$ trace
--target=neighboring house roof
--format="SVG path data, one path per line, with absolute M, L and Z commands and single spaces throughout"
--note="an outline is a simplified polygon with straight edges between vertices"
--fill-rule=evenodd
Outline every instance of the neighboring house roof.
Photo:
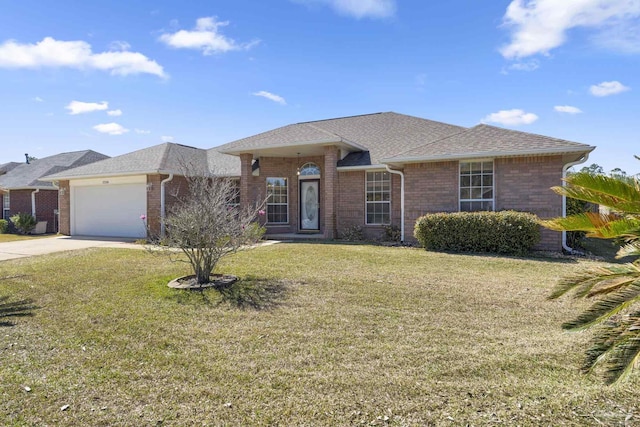
M 30 163 L 22 163 L 14 167 L 5 174 L 0 176 L 0 187 L 10 190 L 38 188 L 43 189 L 54 189 L 52 182 L 43 181 L 42 178 L 48 175 L 57 173 L 75 167 L 92 163 L 109 157 L 105 155 L 91 150 L 84 150 L 73 152 L 63 153 L 31 161 Z
M 459 158 L 565 153 L 586 153 L 596 148 L 587 145 L 539 135 L 509 130 L 483 124 L 467 128 L 391 112 L 388 112 L 300 123 L 286 126 L 226 144 L 217 148 L 221 152 L 233 154 L 253 153 L 257 156 L 274 154 L 287 148 L 290 153 L 301 147 L 318 146 L 339 142 L 344 144 L 348 152 L 338 163 L 338 167 L 355 167 L 416 161 L 429 161 Z
M 19 162 L 7 162 L 9 163 L 1 164 L 0 167 L 0 175 L 2 175 L 10 171 L 21 164 L 23 164 Z
M 236 157 L 217 153 L 213 150 L 206 151 L 202 149 L 174 143 L 164 143 L 158 145 L 114 157 L 88 165 L 72 169 L 45 177 L 49 180 L 55 180 L 110 176 L 169 173 L 184 175 L 186 170 L 210 170 L 211 166 L 226 165 L 231 174 L 240 175 L 240 160 Z
M 300 123 L 286 126 L 217 147 L 222 153 L 238 154 L 263 149 L 312 145 L 326 145 L 332 143 L 343 143 L 349 152 L 368 152 L 369 164 L 379 164 L 381 159 L 465 130 L 466 128 L 392 112 L 387 112 Z M 361 164 L 363 156 L 342 159 L 340 166 L 352 166 Z
M 591 151 L 595 148 L 584 144 L 569 141 L 540 135 L 501 128 L 484 124 L 480 124 L 465 131 L 403 152 L 396 155 L 383 159 L 383 163 L 398 162 L 402 163 L 416 161 L 504 156 L 541 155 L 548 154 L 583 153 Z

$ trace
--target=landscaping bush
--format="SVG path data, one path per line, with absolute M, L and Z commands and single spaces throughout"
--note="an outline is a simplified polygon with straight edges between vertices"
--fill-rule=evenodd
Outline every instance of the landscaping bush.
M 0 234 L 4 234 L 7 232 L 8 228 L 8 221 L 4 220 L 5 219 L 0 219 Z
M 528 252 L 540 241 L 540 231 L 536 216 L 532 214 L 512 211 L 503 211 L 499 212 L 469 212 L 428 214 L 419 218 L 416 222 L 414 236 L 426 250 L 462 252 L 485 252 L 520 255 Z
M 10 220 L 16 228 L 21 234 L 27 234 L 31 232 L 35 228 L 36 224 L 36 220 L 34 216 L 28 213 L 19 213 L 12 216 L 11 215 Z
M 357 225 L 353 225 L 348 227 L 341 231 L 340 236 L 342 240 L 354 242 L 362 241 L 365 239 L 364 235 L 364 231 L 362 226 Z

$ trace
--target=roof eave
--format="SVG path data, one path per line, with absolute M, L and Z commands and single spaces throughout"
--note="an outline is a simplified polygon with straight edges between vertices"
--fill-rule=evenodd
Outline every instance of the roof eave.
M 83 179 L 98 178 L 120 176 L 150 175 L 163 174 L 169 174 L 180 175 L 182 174 L 174 171 L 164 170 L 140 170 L 142 171 L 122 172 L 111 173 L 93 174 L 73 175 L 55 176 L 57 175 L 46 176 L 39 179 L 45 181 L 59 181 L 64 180 Z
M 321 140 L 317 140 L 291 143 L 254 147 L 248 147 L 233 149 L 217 149 L 218 153 L 233 155 L 239 155 L 245 153 L 252 153 L 264 150 L 268 150 L 288 148 L 293 148 L 307 146 L 317 145 L 321 146 L 326 145 L 341 145 L 352 148 L 358 151 L 367 151 L 368 149 L 360 144 L 342 139 L 323 139 Z
M 57 187 L 53 186 L 20 186 L 16 187 L 3 187 L 0 191 L 0 192 L 4 191 L 6 192 L 22 190 L 57 190 Z
M 523 151 L 498 151 L 488 152 L 466 153 L 431 156 L 394 157 L 381 159 L 381 163 L 387 164 L 394 163 L 416 163 L 438 161 L 459 160 L 463 159 L 482 158 L 512 157 L 539 156 L 581 153 L 588 153 L 594 150 L 596 146 L 586 146 L 584 147 L 558 149 L 550 149 Z
M 347 166 L 338 166 L 337 169 L 338 172 L 359 171 L 365 170 L 384 169 L 385 169 L 385 165 L 383 164 L 371 164 L 373 165 L 369 165 Z

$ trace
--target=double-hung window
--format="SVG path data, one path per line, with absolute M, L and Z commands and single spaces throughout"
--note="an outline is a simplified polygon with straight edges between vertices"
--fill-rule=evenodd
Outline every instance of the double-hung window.
M 10 209 L 10 196 L 9 192 L 7 192 L 2 195 L 3 201 L 3 219 L 7 220 L 9 219 Z
M 279 178 L 267 178 L 267 224 L 284 224 L 288 223 L 288 191 L 287 178 Z
M 366 224 L 371 225 L 379 225 L 390 224 L 391 210 L 391 182 L 390 173 L 383 171 L 377 171 L 375 172 L 366 172 L 366 188 L 365 192 L 366 198 Z
M 494 166 L 493 161 L 477 161 L 473 162 L 460 162 L 459 189 L 460 211 L 490 211 L 494 210 Z

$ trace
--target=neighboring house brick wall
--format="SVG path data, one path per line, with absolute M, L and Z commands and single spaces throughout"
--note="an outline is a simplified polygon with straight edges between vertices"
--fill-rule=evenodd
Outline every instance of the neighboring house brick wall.
M 31 192 L 34 190 L 10 190 L 10 216 L 20 213 L 32 213 L 31 200 Z
M 59 181 L 59 228 L 58 233 L 66 235 L 70 235 L 70 186 L 68 180 Z
M 35 194 L 36 210 L 36 217 L 37 221 L 47 221 L 47 227 L 46 232 L 51 233 L 56 232 L 56 216 L 54 212 L 58 207 L 58 190 L 41 190 Z
M 58 208 L 58 190 L 40 190 L 35 196 L 36 211 L 35 214 L 37 221 L 47 221 L 47 227 L 46 231 L 50 233 L 55 232 L 56 228 L 54 210 Z M 32 214 L 32 200 L 31 196 L 34 190 L 26 189 L 24 190 L 14 190 L 10 191 L 10 207 L 9 216 L 21 213 L 27 213 Z
M 495 159 L 495 174 L 496 210 L 511 210 L 531 212 L 542 218 L 558 217 L 562 215 L 562 197 L 553 192 L 549 187 L 561 185 L 562 171 L 564 163 L 562 156 L 546 156 L 542 157 L 530 157 L 499 159 Z M 561 251 L 561 233 L 541 228 L 541 242 L 535 249 Z

